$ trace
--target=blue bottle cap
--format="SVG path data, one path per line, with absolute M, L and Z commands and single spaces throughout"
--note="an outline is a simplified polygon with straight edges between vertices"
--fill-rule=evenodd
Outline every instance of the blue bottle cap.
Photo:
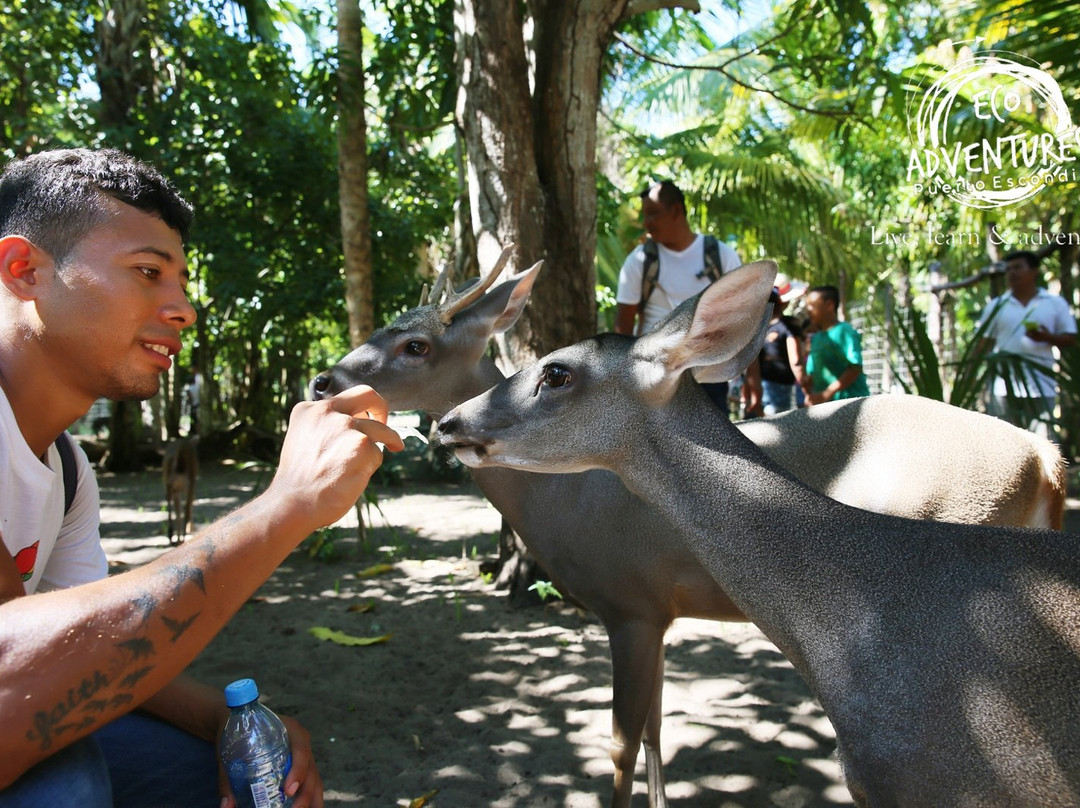
M 259 692 L 254 680 L 249 678 L 244 678 L 233 682 L 225 687 L 224 692 L 227 706 L 231 708 L 241 706 L 257 700 L 259 696 Z

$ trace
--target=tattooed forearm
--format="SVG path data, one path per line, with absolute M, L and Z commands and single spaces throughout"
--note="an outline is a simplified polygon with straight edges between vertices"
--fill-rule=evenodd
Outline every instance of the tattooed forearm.
M 127 688 L 134 688 L 138 682 L 153 670 L 153 666 L 146 666 L 129 674 L 119 681 L 119 686 Z
M 174 577 L 175 581 L 173 592 L 172 594 L 174 598 L 178 595 L 184 584 L 190 581 L 194 582 L 199 589 L 205 594 L 206 592 L 203 569 L 187 564 L 184 565 L 174 565 L 167 568 L 164 572 Z
M 198 612 L 185 620 L 181 621 L 175 620 L 162 616 L 162 621 L 169 630 L 173 632 L 171 639 L 173 643 L 177 642 L 180 638 L 191 626 L 202 612 Z
M 116 644 L 117 646 L 130 654 L 132 660 L 139 660 L 151 657 L 154 652 L 154 646 L 152 641 L 146 638 L 133 638 Z
M 83 680 L 78 688 L 69 689 L 66 699 L 58 704 L 49 711 L 38 711 L 34 717 L 34 727 L 26 733 L 28 740 L 39 742 L 41 749 L 46 750 L 51 748 L 56 737 L 67 731 L 79 730 L 93 723 L 94 719 L 89 717 L 73 722 L 68 721 L 70 714 L 77 708 L 98 703 L 94 696 L 111 685 L 108 676 L 96 671 L 92 678 Z
M 151 615 L 158 606 L 158 602 L 157 598 L 148 593 L 145 593 L 140 595 L 131 602 L 132 608 L 135 612 L 141 614 L 141 625 L 148 623 Z

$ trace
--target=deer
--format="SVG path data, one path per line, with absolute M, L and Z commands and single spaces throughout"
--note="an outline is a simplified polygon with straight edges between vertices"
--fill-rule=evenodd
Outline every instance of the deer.
M 851 507 L 808 488 L 714 410 L 696 381 L 729 379 L 756 354 L 768 326 L 766 304 L 777 268 L 773 262 L 758 262 L 729 273 L 680 306 L 650 333 L 637 339 L 607 333 L 552 353 L 479 396 L 452 409 L 438 423 L 438 439 L 476 472 L 500 466 L 561 475 L 608 470 L 677 525 L 677 535 L 742 613 L 762 630 L 801 674 L 833 724 L 846 784 L 858 806 L 1078 806 L 1080 796 L 1080 536 L 1049 530 L 912 520 Z M 958 480 L 971 473 L 960 455 L 953 469 Z M 635 553 L 635 538 L 627 534 L 622 552 Z M 577 541 L 592 542 L 585 530 Z
M 734 621 L 745 619 L 690 551 L 670 538 L 678 527 L 626 489 L 615 475 L 602 471 L 557 476 L 496 467 L 471 470 L 477 484 L 564 593 L 593 612 L 607 630 L 612 662 L 612 714 L 613 808 L 630 806 L 637 757 L 644 744 L 650 808 L 667 808 L 660 752 L 665 631 L 678 616 Z M 1064 471 L 1060 456 L 1050 443 L 995 419 L 920 398 L 882 396 L 876 399 L 823 405 L 811 416 L 805 411 L 737 425 L 759 429 L 753 437 L 784 456 L 797 474 L 840 480 L 830 488 L 831 495 L 890 505 L 870 477 L 843 474 L 845 463 L 872 465 L 877 455 L 898 467 L 948 466 L 949 452 L 969 454 L 984 476 L 939 480 L 927 474 L 907 483 L 914 491 L 894 499 L 913 514 L 959 519 L 1019 520 L 1060 517 L 1064 507 Z M 505 378 L 486 352 L 491 337 L 512 327 L 523 310 L 541 268 L 538 264 L 495 285 L 511 254 L 507 249 L 482 280 L 456 293 L 447 289 L 445 273 L 422 295 L 420 305 L 404 313 L 310 383 L 311 397 L 326 398 L 357 384 L 370 384 L 386 399 L 391 410 L 424 410 L 436 418 Z M 957 437 L 983 431 L 995 439 L 958 444 L 942 440 L 923 447 L 907 447 L 887 430 L 910 436 L 912 427 L 932 416 Z
M 181 544 L 192 531 L 192 513 L 198 469 L 197 445 L 199 436 L 175 439 L 166 446 L 163 458 L 162 471 L 167 511 L 167 533 L 168 541 L 171 546 Z

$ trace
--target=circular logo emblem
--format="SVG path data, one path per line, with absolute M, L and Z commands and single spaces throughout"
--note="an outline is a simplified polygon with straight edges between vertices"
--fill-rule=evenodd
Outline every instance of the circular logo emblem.
M 1077 159 L 1072 152 L 1078 146 L 1077 133 L 1058 84 L 1047 72 L 1015 55 L 992 51 L 962 59 L 920 94 L 913 95 L 908 122 L 912 146 L 908 167 L 908 179 L 918 191 L 946 195 L 966 206 L 985 209 L 1008 206 L 1031 198 L 1049 184 L 1077 179 L 1075 170 L 1068 165 Z

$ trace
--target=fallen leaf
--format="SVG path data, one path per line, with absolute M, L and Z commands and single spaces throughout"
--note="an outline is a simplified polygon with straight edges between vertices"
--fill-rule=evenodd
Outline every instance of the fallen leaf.
M 311 627 L 308 632 L 318 639 L 329 641 L 344 646 L 367 646 L 385 642 L 393 635 L 389 633 L 378 637 L 357 637 L 325 627 Z
M 420 797 L 413 799 L 409 804 L 409 808 L 423 808 L 438 792 L 437 788 L 427 793 Z
M 367 578 L 393 571 L 395 568 L 394 564 L 381 563 L 373 565 L 362 570 L 357 573 L 357 577 L 362 578 Z
M 347 610 L 348 612 L 365 613 L 373 611 L 376 607 L 376 603 L 372 600 L 370 600 L 365 603 L 359 603 L 351 605 Z

